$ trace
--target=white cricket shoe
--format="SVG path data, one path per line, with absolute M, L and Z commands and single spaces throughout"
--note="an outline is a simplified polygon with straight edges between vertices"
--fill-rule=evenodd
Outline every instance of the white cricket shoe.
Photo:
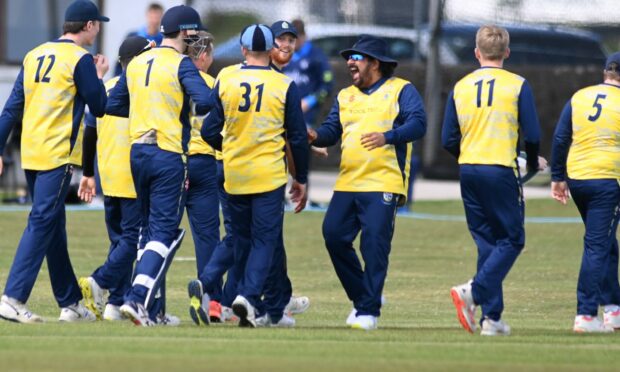
M 0 318 L 5 320 L 14 322 L 30 324 L 35 323 L 43 323 L 43 318 L 38 315 L 31 312 L 25 304 L 15 299 L 9 297 L 5 295 L 3 295 L 0 300 Z
M 614 332 L 614 328 L 605 324 L 599 320 L 597 316 L 581 315 L 577 315 L 575 318 L 573 331 L 579 333 L 609 333 Z
M 357 311 L 354 307 L 349 314 L 346 320 L 346 324 L 349 326 L 350 326 L 354 323 L 356 319 L 356 315 Z
M 604 325 L 610 327 L 614 329 L 620 329 L 620 309 L 613 311 L 605 311 L 604 314 Z
M 142 304 L 131 301 L 127 301 L 119 308 L 124 317 L 131 320 L 134 324 L 138 326 L 142 326 L 146 327 L 156 325 L 149 317 L 148 313 Z
M 509 336 L 511 333 L 511 327 L 501 320 L 495 321 L 486 317 L 482 322 L 481 332 L 480 334 L 484 336 Z
M 239 317 L 239 327 L 249 327 L 253 328 L 256 327 L 255 309 L 244 296 L 238 295 L 235 299 L 232 304 L 232 308 L 235 315 Z
M 310 303 L 310 299 L 306 296 L 292 296 L 289 302 L 285 308 L 283 313 L 294 314 L 299 314 L 303 313 L 309 309 Z
M 372 330 L 377 329 L 378 325 L 378 321 L 377 317 L 370 315 L 360 315 L 355 317 L 355 321 L 351 324 L 351 328 L 356 329 L 368 330 Z
M 120 310 L 120 306 L 115 305 L 107 303 L 105 309 L 103 313 L 103 319 L 105 320 L 114 321 L 118 321 L 125 320 L 124 316 L 123 315 Z
M 271 317 L 267 314 L 263 315 L 263 316 L 256 318 L 256 326 L 259 327 L 287 328 L 291 328 L 295 326 L 296 322 L 293 317 L 286 314 L 285 313 L 277 323 L 273 323 Z
M 165 314 L 158 314 L 157 316 L 156 323 L 157 325 L 166 326 L 171 326 L 175 327 L 180 325 L 181 322 L 179 317 L 167 313 Z
M 100 287 L 92 277 L 83 277 L 78 280 L 79 286 L 84 299 L 84 306 L 88 309 L 100 320 L 103 318 L 106 291 Z
M 472 281 L 451 288 L 451 295 L 455 308 L 456 308 L 459 321 L 464 329 L 471 333 L 473 333 L 476 329 L 476 323 L 475 316 L 476 306 L 473 299 L 472 290 Z
M 93 322 L 97 320 L 97 317 L 88 309 L 84 305 L 79 302 L 75 304 L 65 307 L 61 308 L 61 312 L 59 318 L 59 322 L 82 322 L 84 321 Z
M 222 306 L 221 309 L 221 318 L 222 322 L 227 322 L 238 321 L 239 319 L 234 313 L 231 307 Z

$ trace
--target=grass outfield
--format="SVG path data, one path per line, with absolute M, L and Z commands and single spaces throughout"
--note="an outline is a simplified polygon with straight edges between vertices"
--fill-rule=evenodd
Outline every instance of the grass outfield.
M 576 303 L 575 290 L 580 259 L 583 228 L 581 224 L 526 224 L 527 238 L 526 248 L 506 281 L 504 319 L 513 327 L 513 336 L 505 338 L 485 338 L 467 333 L 460 328 L 449 295 L 449 288 L 468 279 L 475 269 L 476 250 L 464 222 L 431 221 L 398 217 L 391 255 L 390 269 L 384 292 L 387 298 L 377 332 L 348 330 L 343 324 L 351 308 L 333 270 L 321 238 L 322 213 L 307 212 L 297 216 L 286 213 L 285 234 L 290 276 L 296 293 L 310 296 L 312 304 L 308 312 L 298 316 L 296 329 L 240 329 L 231 325 L 215 325 L 205 329 L 194 326 L 187 313 L 186 283 L 195 276 L 195 262 L 188 259 L 174 262 L 168 277 L 168 307 L 170 312 L 181 317 L 182 325 L 177 328 L 137 328 L 130 323 L 60 324 L 56 322 L 59 311 L 53 298 L 45 264 L 28 304 L 32 310 L 47 318 L 47 324 L 30 326 L 0 321 L 0 370 L 184 370 L 357 370 L 361 371 L 400 370 L 491 370 L 617 370 L 620 359 L 620 335 L 575 335 L 571 331 Z M 67 212 L 71 258 L 77 275 L 86 276 L 104 261 L 108 249 L 102 211 Z M 0 286 L 4 286 L 16 246 L 27 220 L 26 212 L 1 212 L 0 220 Z M 576 216 L 575 206 L 562 207 L 550 200 L 532 201 L 527 204 L 527 216 Z M 459 201 L 444 202 L 418 202 L 415 207 L 417 212 L 458 215 L 464 214 Z M 192 239 L 188 234 L 178 257 L 193 258 Z

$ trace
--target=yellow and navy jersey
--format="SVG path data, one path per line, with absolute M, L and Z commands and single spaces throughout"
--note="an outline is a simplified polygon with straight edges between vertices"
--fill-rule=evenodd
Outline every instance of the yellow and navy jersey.
M 426 129 L 426 117 L 420 95 L 410 82 L 396 77 L 381 79 L 369 88 L 361 90 L 353 85 L 340 91 L 330 113 L 317 132 L 317 138 L 312 144 L 322 148 L 333 145 L 341 138 L 342 153 L 340 167 L 340 173 L 335 186 L 335 191 L 356 192 L 383 192 L 401 195 L 400 203 L 406 202 L 409 171 L 412 149 L 412 142 L 424 136 Z M 383 146 L 368 151 L 362 144 L 361 139 L 363 134 L 373 132 L 383 133 L 387 143 Z
M 82 123 L 86 103 L 94 115 L 99 116 L 103 115 L 106 102 L 105 88 L 102 81 L 98 78 L 93 58 L 87 51 L 70 40 L 60 39 L 42 44 L 29 52 L 24 59 L 22 68 L 0 119 L 0 146 L 4 146 L 8 134 L 16 122 L 23 121 L 21 147 L 22 165 L 24 169 L 37 170 L 50 170 L 66 164 L 81 165 L 81 151 Z
M 582 89 L 576 92 L 565 106 L 555 131 L 552 150 L 552 177 L 554 181 L 564 181 L 566 173 L 569 178 L 578 180 L 599 179 L 620 179 L 620 86 L 608 84 L 600 84 Z
M 136 194 L 130 164 L 130 150 L 131 146 L 129 134 L 129 119 L 110 115 L 106 115 L 97 120 L 96 126 L 97 130 L 97 157 L 99 174 L 104 195 L 112 197 L 131 198 L 136 198 Z M 109 93 L 116 84 L 120 77 L 114 77 L 105 83 L 106 91 Z M 92 124 L 87 121 L 87 126 Z
M 471 164 L 494 165 L 516 168 L 516 162 L 519 146 L 519 134 L 521 129 L 526 143 L 538 144 L 540 137 L 540 130 L 532 93 L 525 79 L 518 75 L 499 68 L 483 67 L 467 75 L 456 84 L 448 99 L 442 133 L 442 142 L 445 148 L 458 158 L 458 164 Z M 531 153 L 526 145 L 527 156 L 537 159 L 537 150 Z
M 200 133 L 204 118 L 204 115 L 197 115 L 193 108 L 190 116 L 190 120 L 192 128 L 191 131 L 191 139 L 190 139 L 188 155 L 202 154 L 207 155 L 217 156 L 216 151 L 203 140 Z M 199 71 L 201 76 L 209 88 L 213 88 L 214 84 L 214 78 L 206 73 Z
M 106 114 L 130 118 L 130 141 L 135 144 L 146 133 L 154 129 L 157 136 L 157 145 L 160 149 L 186 155 L 191 134 L 191 125 L 189 120 L 190 98 L 194 102 L 197 115 L 205 115 L 210 109 L 209 95 L 210 90 L 189 57 L 183 55 L 173 48 L 164 46 L 151 49 L 132 59 L 127 68 L 110 94 Z
M 306 131 L 299 96 L 291 79 L 267 66 L 240 66 L 218 76 L 214 94 L 217 98 L 214 108 L 205 119 L 204 136 L 216 149 L 221 147 L 224 165 L 225 189 L 229 194 L 255 194 L 274 190 L 286 184 L 287 180 L 285 157 L 285 135 L 290 142 L 297 171 L 296 180 L 305 184 L 307 175 L 308 149 Z

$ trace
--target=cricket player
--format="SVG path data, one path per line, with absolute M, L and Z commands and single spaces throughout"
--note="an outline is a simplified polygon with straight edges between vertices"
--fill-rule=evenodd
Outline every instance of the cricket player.
M 108 22 L 109 18 L 102 16 L 96 5 L 89 1 L 77 0 L 70 4 L 66 10 L 62 37 L 34 48 L 26 55 L 10 96 L 0 117 L 0 155 L 3 151 L 8 135 L 15 124 L 21 121 L 23 125 L 21 159 L 33 203 L 26 228 L 19 244 L 0 303 L 0 318 L 21 323 L 43 322 L 42 318 L 28 309 L 26 303 L 31 293 L 44 258 L 46 258 L 54 295 L 61 309 L 59 321 L 97 320 L 95 316 L 80 303 L 82 295 L 68 255 L 65 212 L 65 202 L 74 165 L 81 165 L 81 125 L 86 104 L 95 116 L 102 117 L 106 103 L 106 91 L 101 79 L 109 68 L 108 59 L 100 54 L 94 57 L 83 47 L 93 45 L 99 32 L 101 22 Z M 2 169 L 2 162 L 0 157 L 0 174 Z
M 306 201 L 305 184 L 307 179 L 308 149 L 300 101 L 295 84 L 286 76 L 273 70 L 270 65 L 270 54 L 273 44 L 273 34 L 267 26 L 257 24 L 246 27 L 241 34 L 240 40 L 246 64 L 220 77 L 214 90 L 215 107 L 207 117 L 202 129 L 202 137 L 216 149 L 222 149 L 225 181 L 233 233 L 235 263 L 232 269 L 239 279 L 236 297 L 232 305 L 233 311 L 240 319 L 240 327 L 256 327 L 255 308 L 260 300 L 279 238 L 283 222 L 284 189 L 287 182 L 287 174 L 285 158 L 285 138 L 289 143 L 297 172 L 291 188 L 292 200 L 297 203 L 296 212 L 303 210 Z M 202 300 L 202 304 L 208 302 L 208 294 L 216 283 L 203 281 L 202 277 L 189 283 L 190 296 Z M 208 319 L 200 319 L 204 323 L 208 324 Z
M 554 134 L 552 150 L 552 197 L 565 205 L 569 197 L 569 189 L 585 225 L 584 248 L 577 288 L 577 311 L 573 331 L 605 333 L 620 328 L 620 286 L 618 280 L 618 242 L 616 236 L 620 214 L 620 109 L 620 51 L 608 56 L 604 69 L 604 83 L 584 88 L 576 92 L 564 107 Z M 603 307 L 603 322 L 597 317 L 599 305 Z
M 219 220 L 219 213 L 220 197 L 218 187 L 217 158 L 221 158 L 221 153 L 217 152 L 201 138 L 200 132 L 205 116 L 191 115 L 192 130 L 188 158 L 189 186 L 186 204 L 190 225 L 195 245 L 197 276 L 201 273 L 213 255 L 216 248 L 220 243 Z M 215 79 L 208 74 L 208 70 L 213 61 L 214 40 L 212 35 L 205 31 L 199 31 L 197 40 L 190 44 L 188 48 L 188 54 L 199 71 L 206 84 L 212 89 Z M 212 322 L 221 322 L 221 305 L 219 301 L 222 295 L 223 280 L 220 275 L 220 283 L 215 288 L 213 296 L 217 301 L 211 300 L 209 304 L 209 315 Z
M 442 141 L 444 148 L 457 158 L 460 166 L 460 184 L 468 227 L 478 249 L 477 273 L 470 282 L 451 288 L 451 294 L 459 320 L 464 329 L 473 333 L 476 329 L 475 309 L 478 305 L 482 307 L 481 334 L 490 336 L 510 334 L 510 328 L 501 318 L 503 307 L 502 283 L 523 248 L 525 240 L 524 223 L 524 206 L 517 164 L 517 157 L 519 153 L 519 131 L 524 138 L 528 169 L 545 169 L 546 161 L 538 156 L 540 129 L 531 88 L 524 78 L 503 69 L 503 61 L 509 57 L 509 34 L 504 28 L 492 26 L 483 26 L 477 31 L 475 54 L 481 67 L 460 80 L 448 97 L 442 131 Z
M 336 272 L 354 308 L 347 320 L 347 324 L 356 329 L 371 330 L 376 329 L 380 313 L 382 293 L 387 272 L 397 206 L 403 205 L 406 201 L 410 159 L 412 151 L 412 141 L 422 138 L 426 131 L 426 117 L 421 97 L 413 85 L 407 81 L 393 76 L 397 61 L 389 57 L 387 42 L 380 38 L 363 34 L 351 48 L 340 52 L 345 60 L 353 81 L 352 85 L 340 91 L 328 116 L 320 128 L 315 131 L 309 129 L 308 136 L 314 146 L 321 147 L 333 146 L 342 138 L 342 158 L 333 196 L 323 222 L 323 234 L 325 243 Z M 360 250 L 365 265 L 363 269 L 352 243 L 361 230 Z
M 170 8 L 162 17 L 162 31 L 164 38 L 161 45 L 143 53 L 132 60 L 109 95 L 106 114 L 125 117 L 129 117 L 131 145 L 130 158 L 131 168 L 138 200 L 142 213 L 140 248 L 131 290 L 126 295 L 120 311 L 137 325 L 148 326 L 153 324 L 147 312 L 151 307 L 160 288 L 165 281 L 166 272 L 184 236 L 184 230 L 178 229 L 184 209 L 187 183 L 187 169 L 186 156 L 192 128 L 189 121 L 190 99 L 194 102 L 196 115 L 203 115 L 210 110 L 209 95 L 210 90 L 190 59 L 185 54 L 188 44 L 197 38 L 197 32 L 203 28 L 199 14 L 191 7 L 181 5 Z
M 83 176 L 78 193 L 82 201 L 91 202 L 96 192 L 94 173 L 95 147 L 98 163 L 99 173 L 104 196 L 105 219 L 110 243 L 109 253 L 106 262 L 94 271 L 91 276 L 79 279 L 80 287 L 85 300 L 85 306 L 95 314 L 98 319 L 121 320 L 120 306 L 124 303 L 124 295 L 130 288 L 134 262 L 136 258 L 139 232 L 141 224 L 141 212 L 137 200 L 130 165 L 130 154 L 129 119 L 105 114 L 97 123 L 91 114 L 86 114 L 83 153 Z M 134 57 L 154 46 L 154 43 L 140 36 L 131 36 L 124 40 L 119 49 L 118 56 L 123 72 Z M 113 89 L 120 77 L 114 77 L 106 82 L 105 86 L 108 93 Z M 105 290 L 111 291 L 105 305 Z

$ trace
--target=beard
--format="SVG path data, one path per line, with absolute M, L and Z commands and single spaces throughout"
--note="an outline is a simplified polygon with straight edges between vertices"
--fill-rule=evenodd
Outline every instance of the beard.
M 273 61 L 275 63 L 280 66 L 284 66 L 288 64 L 292 58 L 293 54 L 292 52 L 288 53 L 283 52 L 278 49 L 273 49 L 270 54 Z

